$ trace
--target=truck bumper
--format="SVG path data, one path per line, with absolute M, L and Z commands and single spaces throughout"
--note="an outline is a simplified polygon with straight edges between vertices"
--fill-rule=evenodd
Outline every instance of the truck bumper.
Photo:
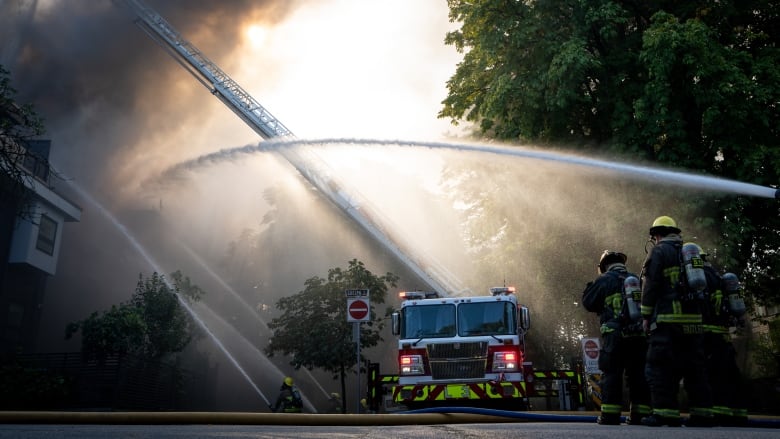
M 504 382 L 486 382 L 446 384 L 400 385 L 393 387 L 393 398 L 396 403 L 402 404 L 425 403 L 450 403 L 464 401 L 526 399 L 526 383 L 522 381 L 506 381 Z

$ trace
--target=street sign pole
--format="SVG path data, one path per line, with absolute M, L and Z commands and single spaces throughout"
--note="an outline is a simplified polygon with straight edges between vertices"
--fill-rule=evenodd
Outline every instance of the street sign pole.
M 357 386 L 357 396 L 356 413 L 360 413 L 361 405 L 361 373 L 360 369 L 361 365 L 360 358 L 360 326 L 362 321 L 370 321 L 369 289 L 350 289 L 345 291 L 347 299 L 347 321 L 353 323 L 353 339 L 356 343 Z
M 354 324 L 356 335 L 356 353 L 357 375 L 357 402 L 356 413 L 360 413 L 361 401 L 361 391 L 360 387 L 361 382 L 360 359 L 360 350 L 361 346 L 360 341 L 360 328 L 361 322 L 357 321 Z

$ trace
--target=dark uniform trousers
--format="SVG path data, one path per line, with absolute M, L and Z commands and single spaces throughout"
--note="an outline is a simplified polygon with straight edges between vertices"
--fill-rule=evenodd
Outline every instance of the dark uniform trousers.
M 681 378 L 689 401 L 690 415 L 711 415 L 712 399 L 706 371 L 705 356 L 701 331 L 701 325 L 689 325 L 665 323 L 659 323 L 649 336 L 649 344 L 646 363 L 646 377 L 651 390 L 653 410 L 659 415 L 672 417 L 679 416 L 679 405 L 678 396 Z

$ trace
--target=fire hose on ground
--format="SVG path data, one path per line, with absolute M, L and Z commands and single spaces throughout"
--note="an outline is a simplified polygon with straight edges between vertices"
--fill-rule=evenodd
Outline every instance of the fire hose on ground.
M 174 425 L 197 424 L 248 425 L 362 426 L 401 425 L 419 425 L 512 422 L 587 423 L 596 423 L 597 414 L 567 414 L 563 412 L 522 412 L 462 407 L 442 407 L 386 414 L 283 414 L 236 412 L 78 412 L 56 411 L 0 411 L 0 424 L 113 424 L 136 425 Z M 772 416 L 751 416 L 746 427 L 759 428 L 780 428 L 780 418 Z

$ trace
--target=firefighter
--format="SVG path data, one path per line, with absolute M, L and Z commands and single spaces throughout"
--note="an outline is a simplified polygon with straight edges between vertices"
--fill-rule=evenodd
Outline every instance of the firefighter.
M 338 414 L 343 413 L 343 403 L 339 393 L 334 392 L 330 394 L 329 401 L 330 405 L 329 406 L 329 413 Z
M 680 260 L 683 256 L 681 231 L 672 217 L 662 216 L 655 219 L 649 231 L 650 241 L 653 245 L 643 265 L 641 311 L 644 329 L 649 335 L 645 374 L 650 388 L 653 413 L 642 419 L 642 424 L 649 426 L 681 426 L 678 397 L 680 382 L 683 378 L 690 406 L 689 426 L 712 426 L 712 404 L 710 388 L 707 380 L 702 335 L 702 312 L 703 302 L 691 288 Z
M 645 359 L 647 348 L 646 337 L 642 327 L 638 304 L 633 305 L 633 296 L 630 302 L 626 300 L 624 284 L 628 278 L 634 280 L 638 294 L 639 281 L 636 275 L 627 271 L 625 254 L 613 251 L 605 250 L 601 256 L 598 265 L 599 276 L 592 282 L 588 283 L 582 294 L 582 304 L 587 310 L 598 314 L 600 319 L 601 345 L 598 362 L 602 374 L 600 383 L 602 394 L 601 413 L 597 420 L 600 425 L 620 425 L 623 402 L 623 375 L 625 374 L 629 393 L 630 411 L 628 422 L 632 424 L 639 424 L 644 416 L 650 415 L 650 394 L 644 375 Z M 632 305 L 635 306 L 633 314 L 628 307 Z
M 272 411 L 276 413 L 280 412 L 285 413 L 300 413 L 302 410 L 302 399 L 299 391 L 295 385 L 293 379 L 289 376 L 284 378 L 283 382 L 280 388 L 280 392 L 274 405 L 269 407 Z
M 703 338 L 709 383 L 712 394 L 714 420 L 716 424 L 726 426 L 743 426 L 747 424 L 747 404 L 746 385 L 736 359 L 736 351 L 731 340 L 730 328 L 736 326 L 744 326 L 744 306 L 739 289 L 739 281 L 735 274 L 727 273 L 721 276 L 716 268 L 708 260 L 708 255 L 696 243 L 690 243 L 698 247 L 700 255 L 704 262 L 704 271 L 706 276 L 709 307 L 704 314 L 703 328 L 704 332 Z

